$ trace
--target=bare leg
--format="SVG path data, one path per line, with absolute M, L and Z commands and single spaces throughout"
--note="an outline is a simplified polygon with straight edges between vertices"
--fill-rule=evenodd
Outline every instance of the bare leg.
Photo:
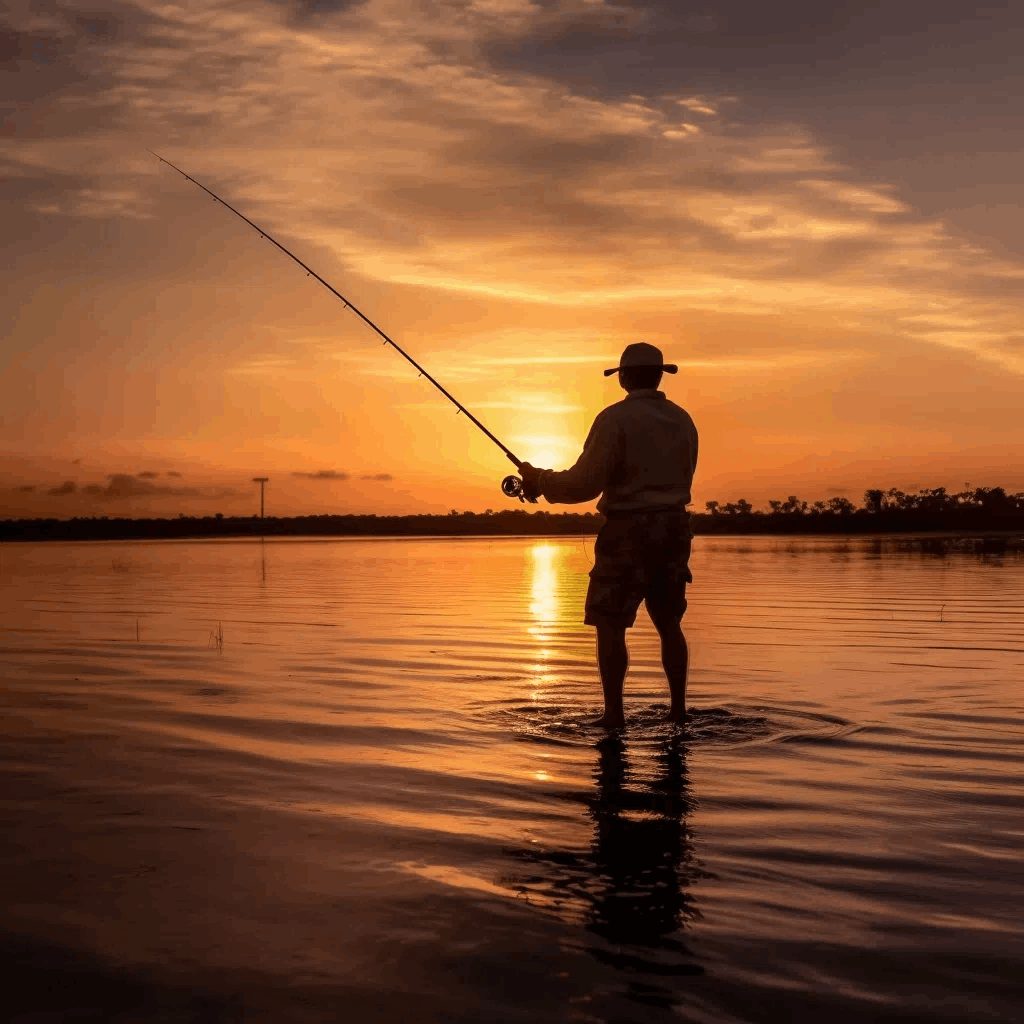
M 604 696 L 605 711 L 601 719 L 594 723 L 608 729 L 623 728 L 625 724 L 623 705 L 623 686 L 628 663 L 628 652 L 625 640 L 625 628 L 603 624 L 597 626 L 597 655 Z
M 688 647 L 679 622 L 671 619 L 665 621 L 653 620 L 660 637 L 663 667 L 669 684 L 671 703 L 667 720 L 679 723 L 686 722 L 686 686 L 688 670 Z

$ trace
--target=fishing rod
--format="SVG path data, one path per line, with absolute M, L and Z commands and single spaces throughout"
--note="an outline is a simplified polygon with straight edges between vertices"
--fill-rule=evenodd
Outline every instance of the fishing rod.
M 320 275 L 263 229 L 200 182 L 183 170 L 150 149 L 150 153 L 204 191 L 216 201 L 232 212 L 274 245 L 340 300 L 383 340 L 384 345 L 390 345 L 413 366 L 451 402 L 458 408 L 458 414 L 463 414 L 493 442 L 518 469 L 523 465 L 522 461 L 488 429 L 479 420 L 412 357 L 367 316 Z M 523 491 L 522 479 L 515 475 L 507 475 L 501 482 L 501 490 L 508 497 L 536 503 L 536 498 L 526 496 Z

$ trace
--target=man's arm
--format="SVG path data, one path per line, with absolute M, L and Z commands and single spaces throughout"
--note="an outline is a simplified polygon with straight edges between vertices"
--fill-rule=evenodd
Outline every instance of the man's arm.
M 604 416 L 600 414 L 595 421 L 584 445 L 583 452 L 573 467 L 563 471 L 545 470 L 535 471 L 536 475 L 531 482 L 536 493 L 542 495 L 551 503 L 579 503 L 595 499 L 607 488 L 617 456 L 618 440 L 617 433 Z

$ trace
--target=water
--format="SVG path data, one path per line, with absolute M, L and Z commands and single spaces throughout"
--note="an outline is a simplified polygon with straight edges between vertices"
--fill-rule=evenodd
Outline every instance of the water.
M 581 625 L 592 539 L 511 539 L 3 545 L 0 572 L 0 662 L 5 679 L 3 731 L 3 953 L 16 981 L 7 996 L 13 1020 L 520 1021 L 1010 1021 L 1022 1016 L 1024 757 L 1024 558 L 1019 554 L 939 553 L 872 539 L 697 538 L 686 630 L 692 647 L 691 726 L 682 734 L 660 720 L 668 704 L 653 631 L 643 612 L 631 639 L 626 736 L 604 740 L 586 724 L 601 712 L 590 630 Z

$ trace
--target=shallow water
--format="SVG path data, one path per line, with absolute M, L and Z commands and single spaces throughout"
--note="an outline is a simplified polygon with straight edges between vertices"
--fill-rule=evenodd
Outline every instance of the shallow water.
M 1020 554 L 928 553 L 885 539 L 702 538 L 695 541 L 686 632 L 691 644 L 690 725 L 683 733 L 661 722 L 668 701 L 653 631 L 642 611 L 630 642 L 626 735 L 604 740 L 586 724 L 601 711 L 590 630 L 580 625 L 593 539 L 369 540 L 3 545 L 0 569 L 0 665 L 4 674 L 4 949 L 25 980 L 13 1004 L 23 1020 L 200 1020 L 631 1021 L 1018 1020 L 1022 1012 L 1024 781 L 1024 559 Z M 59 993 L 40 994 L 40 978 L 63 977 Z

